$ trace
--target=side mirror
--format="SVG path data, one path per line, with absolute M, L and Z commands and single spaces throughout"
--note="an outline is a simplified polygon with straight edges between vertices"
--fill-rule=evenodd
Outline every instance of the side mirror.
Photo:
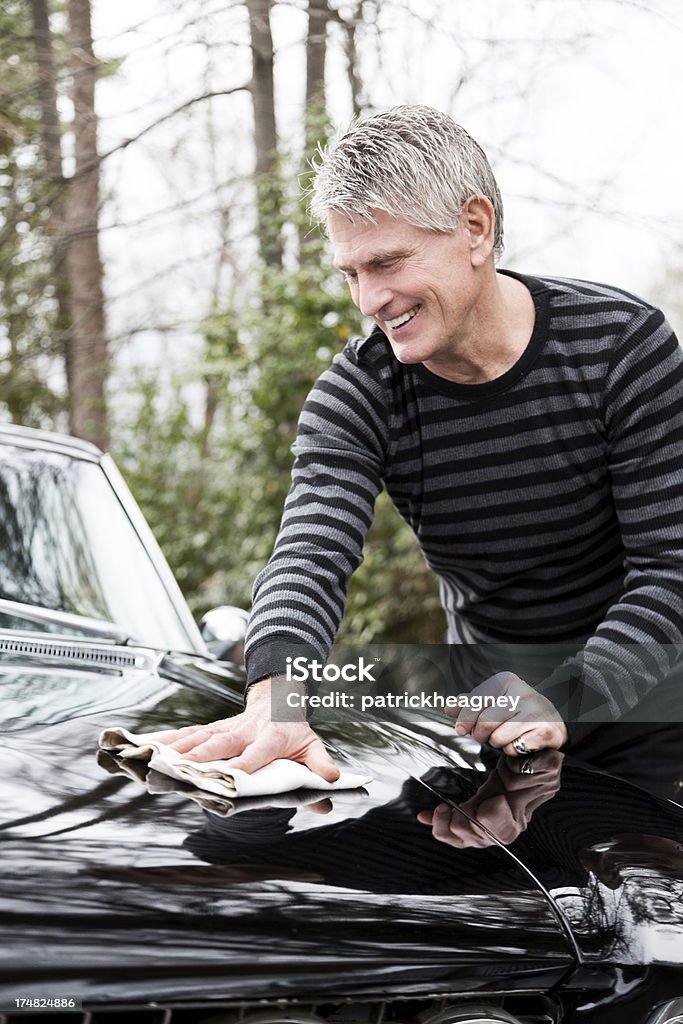
M 219 606 L 208 611 L 202 618 L 199 624 L 201 635 L 209 650 L 218 660 L 231 662 L 238 665 L 244 665 L 244 642 L 248 620 L 248 613 L 242 609 L 234 606 Z

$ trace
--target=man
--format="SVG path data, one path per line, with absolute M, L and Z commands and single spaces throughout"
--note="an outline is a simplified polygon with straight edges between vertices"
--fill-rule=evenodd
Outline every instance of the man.
M 488 162 L 478 144 L 446 115 L 425 106 L 395 108 L 354 124 L 317 167 L 311 212 L 327 226 L 336 266 L 345 274 L 355 305 L 377 325 L 368 338 L 350 343 L 314 387 L 301 415 L 292 485 L 272 560 L 256 581 L 247 650 L 249 688 L 245 712 L 232 719 L 172 734 L 176 749 L 199 760 L 225 756 L 249 772 L 279 756 L 301 761 L 330 781 L 338 775 L 333 762 L 308 724 L 270 721 L 270 693 L 283 666 L 276 650 L 289 641 L 329 651 L 342 616 L 347 579 L 358 565 L 376 494 L 384 484 L 398 510 L 414 530 L 428 564 L 439 576 L 450 644 L 571 644 L 579 652 L 535 686 L 508 669 L 483 680 L 482 692 L 518 696 L 503 715 L 461 712 L 455 729 L 510 755 L 557 748 L 573 746 L 608 768 L 631 742 L 648 753 L 679 748 L 679 729 L 657 725 L 673 713 L 661 695 L 676 659 L 683 634 L 683 477 L 680 443 L 683 432 L 683 361 L 678 344 L 659 310 L 619 289 L 577 281 L 537 278 L 495 269 L 503 238 L 502 200 Z M 572 709 L 590 712 L 588 728 L 571 725 Z M 607 737 L 599 721 L 620 721 Z

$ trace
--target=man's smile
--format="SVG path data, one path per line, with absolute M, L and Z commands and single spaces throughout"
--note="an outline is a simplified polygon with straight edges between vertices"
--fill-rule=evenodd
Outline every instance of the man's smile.
M 383 320 L 386 326 L 392 330 L 395 330 L 401 327 L 413 319 L 419 311 L 422 305 L 418 304 L 405 312 L 394 318 L 389 320 Z

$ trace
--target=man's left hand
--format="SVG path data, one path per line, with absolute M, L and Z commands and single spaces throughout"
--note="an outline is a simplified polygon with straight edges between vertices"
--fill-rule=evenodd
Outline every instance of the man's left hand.
M 513 710 L 512 706 L 502 707 L 498 704 L 492 707 L 483 707 L 478 713 L 467 707 L 450 713 L 456 715 L 455 730 L 458 735 L 470 734 L 480 743 L 490 745 L 513 757 L 525 756 L 525 749 L 530 753 L 545 749 L 559 749 L 567 742 L 568 736 L 567 728 L 559 713 L 552 703 L 513 673 L 503 672 L 497 674 L 475 688 L 470 695 L 519 697 Z M 513 741 L 517 741 L 517 747 L 513 746 Z

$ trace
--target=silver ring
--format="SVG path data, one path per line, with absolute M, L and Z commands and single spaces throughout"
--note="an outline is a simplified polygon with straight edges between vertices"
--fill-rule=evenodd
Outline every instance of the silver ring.
M 512 745 L 516 753 L 521 756 L 528 756 L 531 752 L 529 749 L 523 736 L 520 736 L 512 741 Z
M 523 774 L 534 774 L 533 760 L 533 756 L 531 755 L 521 762 L 520 773 Z

